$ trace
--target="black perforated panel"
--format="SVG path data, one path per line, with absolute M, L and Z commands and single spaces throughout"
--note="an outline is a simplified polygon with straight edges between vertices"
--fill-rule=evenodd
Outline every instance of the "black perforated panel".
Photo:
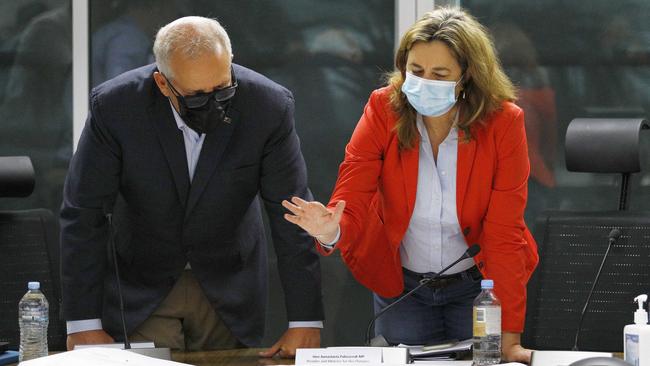
M 60 304 L 59 303 L 60 295 L 58 273 L 58 238 L 56 221 L 50 210 L 40 209 L 33 210 L 4 212 L 0 211 L 0 341 L 8 341 L 13 349 L 19 342 L 18 311 L 18 303 L 27 290 L 27 281 L 39 281 L 50 306 L 50 323 L 48 331 L 48 344 L 50 350 L 65 350 L 65 325 L 59 315 Z
M 636 308 L 633 298 L 639 294 L 650 292 L 650 213 L 609 212 L 592 213 L 548 212 L 538 221 L 540 264 L 529 285 L 528 307 L 524 340 L 527 346 L 537 349 L 571 349 L 582 309 L 608 244 L 608 235 L 613 227 L 621 228 L 622 235 L 612 247 L 593 295 L 583 323 L 579 344 L 579 350 L 623 351 L 623 327 L 633 322 L 633 313 Z

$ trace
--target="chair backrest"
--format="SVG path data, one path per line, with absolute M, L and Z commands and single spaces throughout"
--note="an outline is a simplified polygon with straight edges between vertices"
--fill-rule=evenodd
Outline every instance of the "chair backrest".
M 612 173 L 634 173 L 640 171 L 639 149 L 641 132 L 650 129 L 650 125 L 644 118 L 630 119 L 576 118 L 570 122 L 566 132 L 565 145 L 565 158 L 568 171 L 577 172 Z
M 66 332 L 60 311 L 61 305 L 58 223 L 51 211 L 46 209 L 31 209 L 16 211 L 0 211 L 0 341 L 9 342 L 12 348 L 18 347 L 20 335 L 18 323 L 18 303 L 27 290 L 26 286 L 29 281 L 39 281 L 43 292 L 48 300 L 50 307 L 49 315 L 48 344 L 50 350 L 65 350 Z M 11 157 L 0 157 L 0 197 L 27 197 L 33 192 L 35 171 L 30 158 L 25 156 L 13 156 Z
M 57 221 L 51 211 L 43 209 L 16 211 L 0 211 L 0 341 L 9 342 L 11 347 L 15 347 L 19 344 L 18 303 L 22 296 L 27 292 L 27 281 L 40 281 L 42 290 L 48 300 L 50 308 L 50 315 L 48 333 L 48 344 L 50 350 L 65 350 L 65 325 L 60 314 L 60 284 L 58 226 Z
M 573 212 L 547 211 L 537 220 L 540 263 L 528 286 L 528 298 L 526 328 L 523 337 L 524 345 L 535 349 L 548 350 L 566 350 L 572 348 L 582 309 L 608 244 L 608 235 L 613 228 L 619 228 L 623 234 L 612 247 L 593 295 L 583 323 L 579 344 L 579 350 L 606 351 L 623 351 L 623 326 L 633 323 L 633 313 L 636 307 L 632 299 L 640 294 L 650 292 L 650 213 L 618 211 L 608 212 Z
M 33 191 L 35 183 L 35 172 L 30 158 L 25 156 L 0 156 L 0 197 L 28 197 Z

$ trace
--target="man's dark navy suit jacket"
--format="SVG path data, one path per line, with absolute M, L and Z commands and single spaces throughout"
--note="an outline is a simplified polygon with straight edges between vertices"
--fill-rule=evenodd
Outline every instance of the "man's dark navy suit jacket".
M 131 332 L 159 306 L 189 262 L 207 297 L 233 334 L 246 346 L 258 346 L 263 336 L 267 298 L 267 256 L 261 202 L 267 210 L 290 322 L 323 320 L 319 259 L 313 248 L 313 240 L 298 227 L 284 220 L 281 200 L 296 196 L 312 199 L 307 184 L 306 168 L 294 126 L 294 100 L 289 91 L 259 74 L 238 65 L 233 65 L 239 85 L 229 108 L 227 122 L 221 123 L 216 131 L 206 136 L 194 176 L 190 183 L 182 133 L 175 122 L 169 100 L 160 93 L 153 79 L 155 65 L 148 65 L 125 73 L 95 88 L 91 93 L 89 115 L 67 176 L 61 213 L 62 277 L 64 315 L 67 320 L 102 318 L 104 329 L 117 339 L 122 339 L 115 279 L 107 248 L 108 228 L 105 213 L 112 209 L 115 224 L 117 252 L 125 304 L 127 329 Z

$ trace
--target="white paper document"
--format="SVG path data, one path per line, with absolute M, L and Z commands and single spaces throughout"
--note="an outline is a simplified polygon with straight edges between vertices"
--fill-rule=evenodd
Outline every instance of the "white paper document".
M 602 352 L 565 351 L 533 351 L 531 361 L 531 366 L 567 366 L 576 361 L 592 357 L 613 357 L 612 353 Z
M 188 364 L 162 360 L 141 355 L 132 352 L 111 348 L 83 348 L 36 359 L 22 362 L 19 366 L 86 366 L 90 365 L 97 366 L 116 366 L 120 365 L 137 366 L 192 366 Z

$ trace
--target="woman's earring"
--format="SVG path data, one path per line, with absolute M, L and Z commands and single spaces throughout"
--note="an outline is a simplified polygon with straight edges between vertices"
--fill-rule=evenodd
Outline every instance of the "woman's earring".
M 465 97 L 465 90 L 462 90 L 461 93 L 461 99 L 465 99 L 466 95 Z

